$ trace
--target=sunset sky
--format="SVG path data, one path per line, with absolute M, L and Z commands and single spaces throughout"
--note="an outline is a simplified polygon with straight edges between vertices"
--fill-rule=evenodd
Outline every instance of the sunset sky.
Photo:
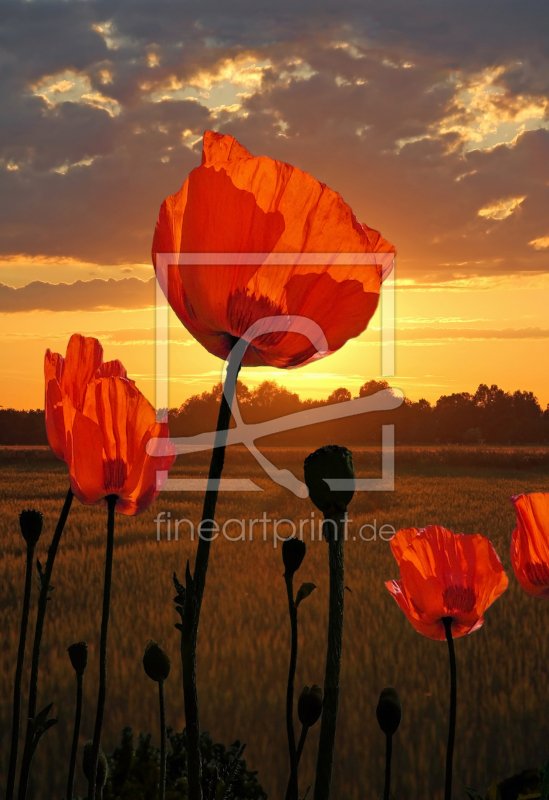
M 119 358 L 154 404 L 154 282 L 149 251 L 162 199 L 178 190 L 191 169 L 200 164 L 202 135 L 208 129 L 232 134 L 255 155 L 266 155 L 300 167 L 341 194 L 358 218 L 396 245 L 396 373 L 391 383 L 413 399 L 476 389 L 480 382 L 535 392 L 545 408 L 549 399 L 549 6 L 541 0 L 416 0 L 264 2 L 198 2 L 39 0 L 3 3 L 2 72 L 0 291 L 0 402 L 3 407 L 43 408 L 43 357 L 46 347 L 63 353 L 73 331 L 98 336 L 108 358 Z M 380 376 L 379 317 L 375 315 L 369 331 L 329 358 L 298 370 L 245 369 L 241 378 L 251 386 L 271 377 L 306 396 L 323 397 L 341 385 L 356 393 L 363 382 Z M 220 380 L 222 362 L 204 351 L 173 317 L 170 406 Z

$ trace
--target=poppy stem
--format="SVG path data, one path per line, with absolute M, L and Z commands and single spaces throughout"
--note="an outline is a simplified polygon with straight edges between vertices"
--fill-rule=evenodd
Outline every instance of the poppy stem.
M 13 702 L 13 714 L 11 748 L 7 783 L 6 800 L 13 800 L 20 731 L 21 701 L 21 686 L 29 616 L 35 543 L 27 543 L 26 567 L 22 613 L 20 635 L 14 683 Z
M 392 755 L 392 735 L 388 734 L 386 736 L 386 748 L 385 771 L 385 779 L 383 800 L 390 800 L 391 767 Z
M 236 384 L 241 364 L 241 359 L 229 358 L 225 382 L 221 399 L 213 451 L 211 459 L 201 522 L 199 528 L 199 538 L 193 576 L 187 566 L 185 599 L 181 633 L 181 646 L 186 732 L 189 800 L 202 800 L 202 769 L 199 745 L 200 731 L 198 701 L 196 682 L 196 659 L 197 637 L 202 600 L 204 594 L 220 479 L 223 469 L 232 405 L 236 390 Z
M 112 568 L 114 544 L 114 536 L 115 506 L 118 499 L 116 495 L 108 495 L 106 498 L 108 509 L 107 538 L 104 581 L 103 604 L 100 643 L 99 688 L 92 751 L 92 758 L 90 768 L 90 776 L 88 784 L 88 800 L 96 800 L 96 792 L 97 770 L 106 697 L 107 677 L 107 648 L 108 628 L 110 609 L 110 599 L 112 579 Z
M 69 773 L 67 787 L 67 800 L 72 800 L 73 796 L 74 780 L 77 756 L 82 711 L 83 697 L 83 673 L 76 672 L 77 683 L 76 706 L 75 718 L 70 760 Z
M 160 680 L 158 683 L 159 689 L 159 700 L 160 716 L 161 736 L 160 769 L 159 800 L 165 800 L 166 778 L 166 714 L 165 697 L 164 680 Z
M 337 720 L 342 649 L 344 608 L 344 555 L 345 511 L 332 516 L 325 515 L 323 534 L 328 541 L 329 553 L 329 607 L 328 640 L 324 687 L 324 697 L 314 791 L 314 800 L 329 800 L 330 795 Z
M 451 800 L 452 790 L 453 753 L 454 749 L 456 720 L 457 700 L 457 679 L 455 654 L 453 638 L 451 629 L 452 617 L 443 617 L 442 621 L 444 625 L 449 652 L 450 668 L 450 714 L 446 766 L 445 789 L 445 800 Z
M 297 765 L 298 767 L 300 760 L 304 747 L 307 736 L 309 730 L 309 726 L 302 725 L 302 729 L 297 749 L 296 757 Z
M 289 611 L 291 627 L 291 650 L 287 687 L 286 708 L 286 718 L 287 734 L 290 758 L 290 776 L 286 794 L 286 800 L 299 800 L 298 777 L 298 767 L 293 716 L 294 692 L 294 685 L 297 661 L 298 645 L 298 629 L 297 610 L 294 599 L 293 590 L 293 572 L 287 571 L 284 575 L 287 590 Z
M 38 689 L 38 678 L 41 642 L 50 586 L 50 581 L 58 547 L 70 510 L 74 496 L 72 490 L 69 488 L 49 549 L 44 572 L 41 576 L 41 582 L 37 610 L 31 667 L 26 733 L 19 785 L 18 800 L 25 800 L 26 796 L 31 764 L 35 749 L 33 745 L 33 725 L 36 712 Z

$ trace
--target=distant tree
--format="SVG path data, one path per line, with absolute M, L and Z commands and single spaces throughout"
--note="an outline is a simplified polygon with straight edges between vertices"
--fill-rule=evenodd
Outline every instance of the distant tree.
M 338 403 L 351 400 L 352 398 L 351 392 L 348 389 L 341 387 L 332 392 L 327 399 L 327 404 Z

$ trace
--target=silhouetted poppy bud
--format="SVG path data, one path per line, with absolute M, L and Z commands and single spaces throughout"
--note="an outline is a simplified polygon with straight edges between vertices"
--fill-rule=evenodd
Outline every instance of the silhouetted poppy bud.
M 35 546 L 37 543 L 41 534 L 43 525 L 43 517 L 42 513 L 36 510 L 23 510 L 19 516 L 19 521 L 22 534 L 28 545 Z
M 400 700 L 397 691 L 392 687 L 387 687 L 381 692 L 376 712 L 377 720 L 382 731 L 387 735 L 392 736 L 398 728 L 401 722 L 402 712 Z
M 322 706 L 323 702 L 322 695 L 322 689 L 314 683 L 311 687 L 305 686 L 300 695 L 298 702 L 298 717 L 303 726 L 310 727 L 317 722 L 322 712 Z
M 347 448 L 334 445 L 328 445 L 315 451 L 306 458 L 304 464 L 304 476 L 311 500 L 320 511 L 327 515 L 336 511 L 345 511 L 354 494 L 355 477 L 352 454 Z M 352 488 L 331 490 L 324 479 L 345 479 L 352 482 Z
M 306 543 L 300 539 L 292 537 L 285 540 L 282 545 L 282 555 L 285 568 L 287 574 L 292 575 L 298 570 L 302 563 L 306 553 Z
M 146 647 L 143 662 L 144 669 L 149 678 L 157 682 L 166 680 L 170 672 L 171 660 L 165 651 L 154 641 L 150 641 Z
M 105 786 L 108 774 L 108 762 L 106 756 L 100 747 L 99 751 L 96 778 L 96 788 L 101 789 Z M 82 765 L 83 771 L 86 778 L 89 783 L 91 776 L 91 766 L 93 750 L 93 742 L 90 740 L 84 744 Z
M 77 642 L 68 647 L 68 651 L 71 663 L 77 675 L 82 675 L 87 665 L 88 655 L 88 646 L 86 642 Z

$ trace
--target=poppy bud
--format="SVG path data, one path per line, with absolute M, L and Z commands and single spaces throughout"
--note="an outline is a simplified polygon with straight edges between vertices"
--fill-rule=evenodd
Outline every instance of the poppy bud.
M 315 451 L 306 458 L 304 464 L 304 472 L 305 482 L 309 490 L 310 497 L 315 506 L 326 515 L 338 511 L 345 511 L 354 494 L 354 484 L 355 478 L 352 454 L 347 448 L 334 445 L 328 445 Z M 352 482 L 352 488 L 346 489 L 331 490 L 324 479 L 345 479 Z
M 96 785 L 97 789 L 102 789 L 106 784 L 108 773 L 108 762 L 105 754 L 100 747 L 99 751 L 96 776 Z M 91 777 L 91 766 L 93 750 L 93 743 L 91 740 L 85 743 L 83 752 L 82 767 L 85 776 L 89 783 Z
M 401 721 L 402 712 L 400 700 L 397 691 L 392 687 L 387 687 L 381 692 L 376 712 L 378 722 L 381 729 L 387 736 L 391 736 L 395 733 L 399 726 Z
M 292 575 L 300 568 L 306 553 L 306 544 L 300 539 L 292 537 L 285 540 L 282 545 L 282 555 L 285 568 L 287 574 Z
M 154 641 L 150 641 L 146 647 L 143 662 L 144 669 L 148 677 L 157 682 L 166 680 L 170 672 L 171 660 L 165 651 Z
M 43 517 L 42 513 L 36 510 L 23 510 L 19 516 L 19 521 L 22 534 L 25 540 L 28 545 L 35 546 L 37 543 L 41 534 L 43 523 Z
M 310 727 L 317 722 L 322 712 L 322 689 L 315 684 L 310 687 L 305 686 L 300 695 L 298 702 L 298 716 L 300 721 L 304 727 Z
M 82 675 L 87 665 L 88 655 L 88 646 L 86 642 L 77 642 L 68 647 L 68 651 L 71 663 L 77 675 Z

